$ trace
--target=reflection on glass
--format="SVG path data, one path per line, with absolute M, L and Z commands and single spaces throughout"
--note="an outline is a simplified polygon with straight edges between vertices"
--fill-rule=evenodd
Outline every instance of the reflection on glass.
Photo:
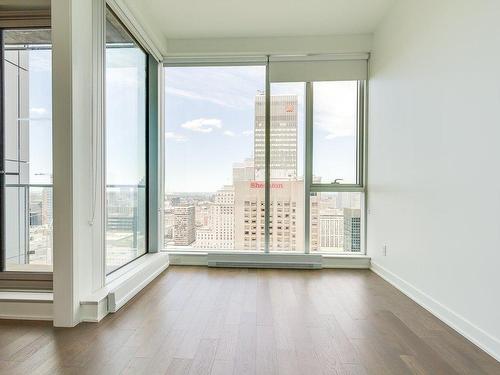
M 271 184 L 270 189 L 270 236 L 269 247 L 270 251 L 304 251 L 304 192 L 303 161 L 305 118 L 305 83 L 272 83 L 271 88 L 270 171 Z
M 147 215 L 146 206 L 146 82 L 147 57 L 124 28 L 113 13 L 107 10 L 106 18 L 106 158 L 106 271 L 109 273 L 126 264 L 146 252 Z
M 335 82 L 314 82 L 313 107 L 313 177 L 315 183 L 334 183 L 357 184 L 357 115 L 358 85 L 357 81 L 337 81 Z
M 265 66 L 226 66 L 222 67 L 165 67 L 165 232 L 164 245 L 168 248 L 181 248 L 185 250 L 229 250 L 233 249 L 251 251 L 264 250 L 264 218 L 263 214 L 264 198 L 264 139 L 265 105 L 264 100 Z
M 51 31 L 46 29 L 31 30 L 27 29 L 17 29 L 3 31 L 4 43 L 4 91 L 3 96 L 4 104 L 4 153 L 3 168 L 4 172 L 5 222 L 3 230 L 5 243 L 5 271 L 52 271 L 52 106 L 51 86 L 52 82 L 51 67 Z
M 328 193 L 311 193 L 310 203 L 311 205 L 311 226 L 310 230 L 311 236 L 311 251 L 322 252 L 360 252 L 362 240 L 362 219 L 363 215 L 362 204 L 363 198 L 362 193 L 352 192 L 330 192 Z

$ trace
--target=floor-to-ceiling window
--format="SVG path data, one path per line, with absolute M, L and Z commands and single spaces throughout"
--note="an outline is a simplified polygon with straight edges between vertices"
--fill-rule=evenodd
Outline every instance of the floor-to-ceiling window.
M 0 119 L 3 140 L 0 145 L 1 171 L 2 228 L 0 230 L 2 238 L 2 268 L 6 271 L 52 271 L 52 192 L 52 71 L 51 60 L 52 54 L 50 29 L 1 29 L 2 48 L 1 75 L 2 89 Z
M 363 238 L 364 198 L 361 187 L 362 183 L 362 145 L 360 141 L 362 136 L 362 92 L 363 84 L 357 81 L 327 81 L 311 83 L 312 99 L 312 123 L 310 135 L 310 143 L 312 147 L 312 179 L 310 187 L 310 250 L 315 252 L 332 253 L 344 252 L 351 253 L 361 253 Z
M 165 175 L 164 248 L 174 250 L 198 250 L 338 253 L 363 253 L 364 220 L 363 142 L 364 82 L 366 75 L 366 61 L 359 62 L 341 61 L 290 62 L 287 56 L 283 61 L 255 66 L 208 61 L 204 67 L 201 59 L 171 59 L 165 63 Z
M 106 12 L 105 103 L 106 195 L 106 272 L 110 273 L 147 252 L 147 106 L 147 55 L 113 13 L 108 8 Z
M 260 228 L 264 226 L 264 185 L 265 175 L 264 154 L 265 94 L 265 65 L 239 66 L 225 66 L 183 67 L 169 67 L 165 69 L 165 209 L 164 247 L 179 248 L 193 250 L 230 250 L 234 249 L 251 251 L 264 249 L 264 237 Z

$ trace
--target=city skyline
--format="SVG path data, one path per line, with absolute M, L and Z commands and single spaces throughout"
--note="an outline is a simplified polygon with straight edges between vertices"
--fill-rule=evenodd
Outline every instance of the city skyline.
M 165 199 L 165 246 L 194 250 L 209 250 L 262 251 L 265 247 L 265 215 L 264 131 L 265 125 L 264 96 L 260 91 L 254 97 L 253 140 L 249 142 L 253 147 L 253 156 L 231 162 L 230 184 L 221 185 L 214 191 L 205 193 L 195 192 L 167 193 Z M 273 251 L 305 251 L 304 182 L 301 162 L 298 157 L 299 136 L 303 127 L 298 111 L 303 109 L 303 97 L 286 91 L 283 95 L 271 95 L 271 110 L 270 123 L 271 145 L 270 182 L 271 186 L 270 211 L 269 249 Z M 332 193 L 334 197 L 327 195 L 324 199 L 322 194 L 311 195 L 310 226 L 310 251 L 360 251 L 361 241 L 361 199 L 353 199 L 349 193 Z M 189 122 L 187 127 L 201 133 L 209 133 L 222 129 L 221 123 L 212 121 L 205 124 Z M 298 88 L 296 83 L 286 88 Z

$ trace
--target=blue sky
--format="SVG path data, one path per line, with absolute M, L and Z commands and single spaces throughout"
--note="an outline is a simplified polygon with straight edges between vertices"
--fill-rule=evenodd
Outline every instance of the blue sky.
M 51 184 L 52 164 L 52 94 L 51 55 L 51 50 L 33 50 L 29 52 L 29 112 L 30 120 L 29 124 L 30 128 L 30 183 L 44 183 Z
M 256 94 L 265 88 L 265 68 L 261 66 L 248 67 L 170 67 L 165 69 L 165 180 L 167 192 L 207 192 L 214 191 L 232 182 L 232 164 L 253 156 L 254 103 Z M 315 83 L 315 175 L 321 175 L 325 179 L 342 178 L 350 183 L 354 178 L 352 171 L 355 160 L 354 148 L 355 142 L 356 85 L 352 82 L 336 82 L 338 83 Z M 299 136 L 298 142 L 299 176 L 303 174 L 304 92 L 304 83 L 271 84 L 271 95 L 288 94 L 296 94 L 299 98 L 298 120 Z
M 253 156 L 254 96 L 265 88 L 265 67 L 235 67 L 167 68 L 165 74 L 165 144 L 166 192 L 214 191 L 232 182 L 232 164 Z
M 146 135 L 146 89 L 145 85 L 146 63 L 146 57 L 142 50 L 135 48 L 107 48 L 106 53 L 106 181 L 108 185 L 134 185 L 145 182 L 146 168 L 146 156 L 145 151 Z
M 165 77 L 165 180 L 167 192 L 210 192 L 232 182 L 232 164 L 253 156 L 254 103 L 256 94 L 265 88 L 265 70 L 264 66 L 238 67 L 223 67 L 166 68 Z M 143 60 L 137 50 L 118 49 L 108 54 L 108 67 L 107 78 L 107 167 L 109 184 L 136 184 L 144 175 L 144 125 L 143 86 L 139 85 L 143 81 L 142 68 Z M 356 84 L 352 82 L 314 83 L 314 173 L 328 182 L 334 178 L 344 178 L 345 182 L 354 182 L 355 142 Z M 50 51 L 30 51 L 30 98 L 31 140 L 30 145 L 31 183 L 51 183 L 47 174 L 51 174 L 51 64 Z M 299 138 L 298 142 L 299 176 L 303 174 L 304 87 L 303 83 L 272 84 L 271 95 L 296 94 L 299 98 Z

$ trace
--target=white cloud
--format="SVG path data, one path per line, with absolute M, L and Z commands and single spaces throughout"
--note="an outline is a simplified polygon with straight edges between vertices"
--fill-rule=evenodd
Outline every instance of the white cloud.
M 315 83 L 315 116 L 314 120 L 316 125 L 326 133 L 325 139 L 334 139 L 340 137 L 350 137 L 355 136 L 356 132 L 357 102 L 357 86 L 351 82 L 336 82 L 333 90 L 330 83 Z
M 239 110 L 252 108 L 255 104 L 255 96 L 258 90 L 264 89 L 265 85 L 265 69 L 261 66 L 255 67 L 206 67 L 180 68 L 172 67 L 166 69 L 166 78 L 165 91 L 167 95 L 176 96 L 199 101 L 203 101 L 229 108 Z
M 166 93 L 169 94 L 186 98 L 191 99 L 207 101 L 221 106 L 228 106 L 226 102 L 222 100 L 219 100 L 213 97 L 198 94 L 193 91 L 186 90 L 173 87 L 166 87 L 165 90 Z
M 170 139 L 179 142 L 183 142 L 187 141 L 187 138 L 185 136 L 171 132 L 165 132 L 165 139 Z
M 234 137 L 235 135 L 235 133 L 233 131 L 227 130 L 222 133 L 227 136 Z
M 30 109 L 30 116 L 26 118 L 18 118 L 18 120 L 27 121 L 33 121 L 42 122 L 51 121 L 51 114 L 47 108 L 39 107 L 33 107 L 31 108 Z
M 181 127 L 195 132 L 209 133 L 213 131 L 214 129 L 218 129 L 222 128 L 222 123 L 220 119 L 211 118 L 211 119 L 204 118 L 200 118 L 194 120 L 188 121 L 182 124 Z
M 30 108 L 30 114 L 33 116 L 42 116 L 47 114 L 48 112 L 46 108 L 42 108 L 32 107 L 34 108 Z
M 242 135 L 246 136 L 251 135 L 253 135 L 254 131 L 252 130 L 245 130 L 247 131 L 243 131 L 242 134 Z

